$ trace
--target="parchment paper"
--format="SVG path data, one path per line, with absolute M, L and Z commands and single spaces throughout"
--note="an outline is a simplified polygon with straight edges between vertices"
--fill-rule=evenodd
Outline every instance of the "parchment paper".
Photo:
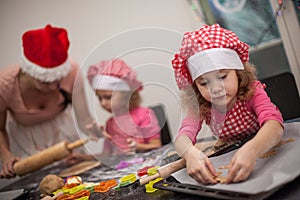
M 245 181 L 240 183 L 222 184 L 219 183 L 215 185 L 205 185 L 198 183 L 192 178 L 188 175 L 186 169 L 183 169 L 171 175 L 181 183 L 196 185 L 201 185 L 201 187 L 219 189 L 249 194 L 256 194 L 269 191 L 291 181 L 300 175 L 300 122 L 295 122 L 291 123 L 286 123 L 284 133 L 283 140 L 294 137 L 295 141 L 282 145 L 275 150 L 277 151 L 275 155 L 268 158 L 258 158 L 256 164 L 255 168 L 250 177 Z M 227 176 L 227 169 L 223 170 L 218 169 L 219 166 L 229 165 L 230 161 L 234 154 L 237 150 L 225 154 L 217 157 L 211 158 L 211 160 L 216 170 L 222 172 L 222 176 Z

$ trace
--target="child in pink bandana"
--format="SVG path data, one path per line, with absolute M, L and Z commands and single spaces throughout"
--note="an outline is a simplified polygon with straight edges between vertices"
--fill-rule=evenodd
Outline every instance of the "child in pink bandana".
M 160 133 L 160 129 L 157 118 L 151 109 L 140 106 L 141 99 L 139 93 L 139 92 L 143 87 L 141 82 L 137 80 L 135 71 L 126 64 L 123 60 L 117 59 L 105 60 L 89 67 L 88 74 L 88 78 L 91 85 L 99 99 L 102 108 L 111 113 L 112 113 L 112 117 L 108 119 L 105 129 L 103 132 L 107 137 L 104 144 L 103 154 L 106 155 L 117 154 L 131 152 L 142 152 L 157 148 L 161 146 Z
M 252 134 L 256 134 L 253 138 L 243 145 L 235 154 L 230 163 L 229 173 L 226 181 L 227 183 L 244 181 L 248 178 L 254 168 L 257 157 L 270 149 L 280 141 L 283 133 L 283 120 L 280 112 L 267 95 L 262 84 L 256 79 L 255 72 L 255 68 L 248 62 L 249 58 L 248 52 L 249 46 L 239 40 L 235 33 L 222 28 L 217 24 L 210 26 L 206 25 L 202 26 L 199 30 L 185 33 L 183 38 L 182 45 L 172 61 L 178 88 L 183 91 L 183 100 L 185 105 L 188 109 L 187 115 L 183 121 L 176 138 L 175 146 L 178 154 L 186 160 L 188 174 L 200 183 L 211 184 L 217 183 L 214 179 L 216 175 L 215 169 L 207 156 L 193 145 L 196 141 L 197 135 L 201 128 L 203 121 L 209 126 L 212 132 L 221 142 L 226 143 L 234 141 L 238 141 Z

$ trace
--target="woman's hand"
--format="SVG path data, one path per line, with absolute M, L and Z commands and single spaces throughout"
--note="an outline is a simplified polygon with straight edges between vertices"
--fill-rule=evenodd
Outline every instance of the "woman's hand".
M 249 144 L 246 144 L 240 148 L 235 154 L 231 160 L 227 178 L 226 183 L 235 182 L 240 182 L 246 180 L 250 175 L 253 170 L 256 163 L 257 154 L 254 150 Z
M 0 178 L 12 178 L 16 176 L 16 175 L 13 168 L 14 163 L 20 160 L 19 158 L 14 156 L 13 154 L 10 154 L 6 156 L 2 159 L 2 169 L 0 173 Z
M 213 178 L 216 177 L 216 173 L 212 164 L 208 157 L 195 147 L 191 146 L 185 153 L 184 155 L 184 159 L 186 160 L 187 171 L 190 176 L 198 182 L 200 183 L 209 184 L 215 184 L 218 182 Z

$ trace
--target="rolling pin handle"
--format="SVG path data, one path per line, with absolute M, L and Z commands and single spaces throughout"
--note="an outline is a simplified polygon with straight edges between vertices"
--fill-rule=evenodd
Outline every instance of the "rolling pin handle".
M 74 142 L 67 145 L 67 147 L 70 151 L 71 150 L 75 148 L 79 147 L 86 143 L 88 140 L 89 139 L 81 139 L 77 140 Z
M 139 181 L 140 185 L 144 185 L 148 183 L 153 180 L 155 180 L 155 179 L 160 177 L 160 174 L 158 173 L 155 174 L 151 176 L 148 176 L 140 179 Z

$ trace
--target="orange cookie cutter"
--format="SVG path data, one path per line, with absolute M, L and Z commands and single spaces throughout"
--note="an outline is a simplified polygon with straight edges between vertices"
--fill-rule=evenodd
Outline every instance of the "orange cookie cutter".
M 74 194 L 63 194 L 63 195 L 58 197 L 57 200 L 72 200 L 82 198 L 87 196 L 88 198 L 90 195 L 90 194 L 89 190 L 82 190 Z
M 74 194 L 73 195 L 74 199 L 76 199 L 87 196 L 90 196 L 90 191 L 88 190 L 83 190 L 78 192 Z
M 113 187 L 114 187 L 118 185 L 118 183 L 115 179 L 111 179 L 111 180 L 100 182 L 99 185 L 95 185 L 94 188 L 94 192 L 104 193 L 108 191 Z

